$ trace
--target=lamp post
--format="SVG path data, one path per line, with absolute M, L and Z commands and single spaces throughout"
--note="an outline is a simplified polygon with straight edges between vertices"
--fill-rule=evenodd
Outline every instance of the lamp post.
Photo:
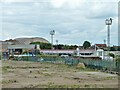
M 104 38 L 104 44 L 106 44 L 106 40 Z
M 108 33 L 107 34 L 107 38 L 108 50 L 108 55 L 109 53 L 110 41 L 110 25 L 112 25 L 112 18 L 107 19 L 105 21 L 106 26 L 107 24 Z
M 50 33 L 51 37 L 51 41 L 52 47 L 51 45 L 52 52 L 52 56 L 53 54 L 53 35 L 55 34 L 55 30 L 51 30 Z

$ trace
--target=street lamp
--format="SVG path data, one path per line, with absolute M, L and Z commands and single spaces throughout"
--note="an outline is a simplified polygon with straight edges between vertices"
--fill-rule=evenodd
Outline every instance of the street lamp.
M 52 47 L 51 45 L 52 52 L 52 56 L 53 54 L 53 35 L 55 34 L 55 30 L 51 30 L 50 33 L 51 37 L 51 41 Z
M 106 24 L 108 29 L 107 38 L 108 50 L 108 55 L 109 53 L 110 41 L 110 25 L 112 25 L 112 18 L 107 19 L 105 20 L 105 24 Z

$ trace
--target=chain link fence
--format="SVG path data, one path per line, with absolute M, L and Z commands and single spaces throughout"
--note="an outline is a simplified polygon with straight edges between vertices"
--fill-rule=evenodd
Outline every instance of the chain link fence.
M 116 72 L 120 71 L 120 61 L 115 62 L 113 61 L 107 61 L 101 60 L 103 61 L 99 60 L 88 60 L 80 59 L 68 58 L 54 57 L 48 57 L 50 58 L 46 57 L 14 57 L 14 60 L 19 61 L 27 61 L 42 62 L 50 63 L 59 64 L 67 64 L 77 66 L 79 62 L 80 63 L 84 63 L 84 65 L 88 68 L 101 70 L 108 71 L 116 71 Z

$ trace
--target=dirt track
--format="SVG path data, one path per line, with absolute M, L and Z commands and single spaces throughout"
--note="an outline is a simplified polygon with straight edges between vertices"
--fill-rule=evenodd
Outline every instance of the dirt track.
M 3 61 L 2 64 L 3 78 L 2 87 L 5 88 L 117 88 L 118 86 L 118 79 L 117 75 L 113 74 L 109 74 L 96 71 L 93 71 L 89 69 L 82 70 L 84 69 L 78 69 L 74 66 L 64 65 L 58 65 L 45 63 L 35 62 L 16 61 Z

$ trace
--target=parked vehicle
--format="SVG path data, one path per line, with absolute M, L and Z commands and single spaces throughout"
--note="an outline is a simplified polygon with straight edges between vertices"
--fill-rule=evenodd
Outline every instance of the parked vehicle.
M 69 55 L 62 55 L 59 57 L 69 57 Z

